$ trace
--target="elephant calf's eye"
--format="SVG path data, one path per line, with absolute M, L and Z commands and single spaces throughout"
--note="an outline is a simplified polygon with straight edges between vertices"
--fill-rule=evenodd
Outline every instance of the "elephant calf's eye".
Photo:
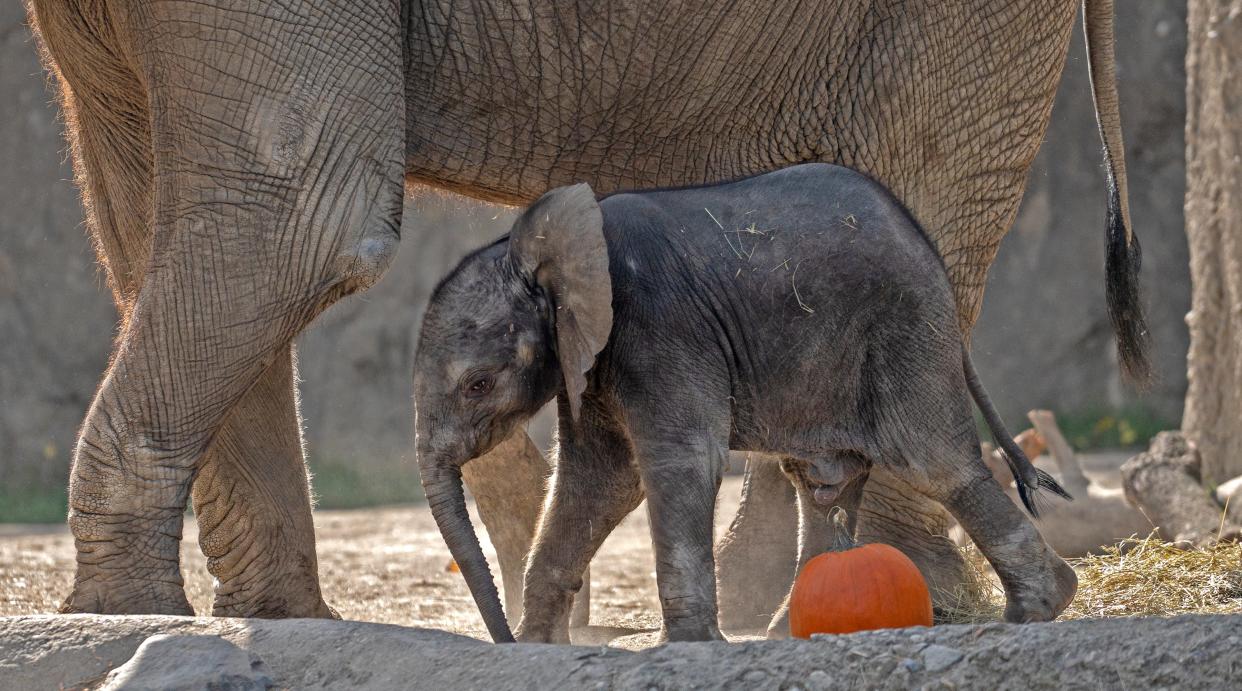
M 469 398 L 478 398 L 487 395 L 493 389 L 495 382 L 494 376 L 488 374 L 477 376 L 471 379 L 464 388 L 465 395 Z

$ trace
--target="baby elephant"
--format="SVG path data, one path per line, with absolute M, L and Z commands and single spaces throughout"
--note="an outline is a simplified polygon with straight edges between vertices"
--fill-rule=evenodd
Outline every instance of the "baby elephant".
M 828 509 L 839 504 L 853 515 L 870 467 L 878 463 L 950 510 L 995 567 L 1007 594 L 1007 621 L 1050 621 L 1071 601 L 1077 578 L 1001 490 L 982 461 L 971 406 L 972 395 L 1008 456 L 1029 508 L 1036 488 L 1061 489 L 1034 469 L 1009 437 L 977 380 L 959 331 L 955 304 L 941 259 L 913 219 L 883 187 L 854 171 L 813 163 L 718 186 L 614 195 L 598 202 L 586 184 L 552 190 L 523 213 L 507 236 L 467 257 L 435 290 L 424 320 L 415 365 L 416 433 L 421 474 L 432 512 L 495 641 L 513 640 L 464 501 L 460 466 L 493 448 L 555 395 L 559 413 L 558 460 L 526 571 L 520 641 L 567 642 L 569 610 L 591 557 L 620 520 L 647 498 L 666 639 L 719 639 L 713 551 L 713 513 L 729 449 L 777 454 L 798 488 L 801 564 L 832 544 Z M 773 620 L 772 635 L 788 634 L 783 611 Z

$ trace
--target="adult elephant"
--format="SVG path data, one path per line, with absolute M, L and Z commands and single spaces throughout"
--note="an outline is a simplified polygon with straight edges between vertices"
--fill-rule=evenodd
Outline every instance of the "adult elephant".
M 295 393 L 293 338 L 326 306 L 379 280 L 397 247 L 404 183 L 423 183 L 493 201 L 525 203 L 550 187 L 586 180 L 598 191 L 719 181 L 817 159 L 862 169 L 894 190 L 930 232 L 947 264 L 967 332 L 978 314 L 987 269 L 1017 210 L 1027 172 L 1047 125 L 1073 22 L 1074 0 L 848 0 L 709 3 L 341 0 L 30 0 L 31 18 L 58 83 L 89 226 L 123 319 L 113 356 L 83 425 L 72 466 L 69 522 L 77 545 L 77 574 L 63 611 L 189 614 L 177 558 L 183 511 L 191 491 L 210 570 L 217 580 L 216 615 L 329 616 L 320 593 Z M 1133 285 L 1139 246 L 1129 231 L 1112 60 L 1112 0 L 1087 0 L 1085 6 L 1099 116 L 1111 180 L 1108 284 L 1123 366 L 1143 374 L 1143 333 Z M 906 550 L 938 584 L 956 580 L 962 562 L 941 534 L 942 513 L 889 478 L 878 477 L 863 524 Z M 462 483 L 455 475 L 428 489 L 447 541 L 461 548 L 468 525 L 454 508 Z M 461 564 L 468 578 L 479 583 L 487 570 L 480 557 Z M 509 498 L 539 496 L 538 482 Z M 752 500 L 763 484 L 751 476 Z

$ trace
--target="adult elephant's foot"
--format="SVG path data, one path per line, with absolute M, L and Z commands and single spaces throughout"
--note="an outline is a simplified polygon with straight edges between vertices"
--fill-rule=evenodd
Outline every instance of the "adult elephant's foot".
M 784 601 L 773 616 L 772 620 L 769 624 L 765 634 L 767 639 L 772 640 L 783 640 L 791 637 L 789 606 L 788 601 Z
M 274 618 L 340 618 L 323 600 L 318 580 L 316 547 L 307 474 L 303 457 L 294 393 L 293 348 L 286 346 L 233 410 L 197 474 L 193 486 L 193 501 L 199 523 L 199 544 L 215 582 L 214 616 Z
M 195 615 L 186 597 L 179 566 L 180 512 L 166 516 L 164 520 L 136 522 L 141 533 L 117 532 L 114 525 L 117 519 L 131 519 L 127 516 L 112 517 L 86 513 L 71 507 L 69 522 L 78 550 L 77 566 L 73 588 L 58 610 L 63 613 Z M 83 501 L 82 492 L 71 492 L 71 500 Z
M 212 615 L 218 617 L 296 618 L 316 618 L 339 619 L 340 615 L 322 599 L 317 581 L 313 572 L 299 571 L 288 575 L 272 574 L 254 583 L 235 578 L 226 583 L 217 582 Z
M 309 618 L 342 619 L 336 610 L 321 599 L 302 603 L 288 602 L 279 597 L 261 597 L 236 602 L 229 599 L 217 597 L 213 607 L 212 616 L 219 617 L 289 618 Z
M 94 579 L 88 572 L 84 579 L 75 582 L 73 589 L 59 609 L 59 613 L 132 614 L 151 614 L 191 616 L 195 614 L 186 597 L 182 583 L 128 579 L 122 581 Z M 79 568 L 80 578 L 84 575 Z
M 70 479 L 68 525 L 74 537 L 77 555 L 74 585 L 59 611 L 67 613 L 194 615 L 184 592 L 179 555 L 184 510 L 196 445 L 154 444 L 150 433 L 135 434 L 130 427 L 118 423 L 118 401 L 124 400 L 115 383 L 125 378 L 124 363 L 117 363 L 97 395 L 80 437 Z

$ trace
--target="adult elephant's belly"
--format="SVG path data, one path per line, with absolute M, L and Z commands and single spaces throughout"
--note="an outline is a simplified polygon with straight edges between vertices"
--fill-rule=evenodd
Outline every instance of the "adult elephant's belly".
M 443 1 L 412 8 L 407 39 L 407 180 L 508 204 L 529 201 L 552 186 L 587 180 L 597 192 L 715 182 L 814 160 L 837 163 L 868 173 L 894 191 L 931 235 L 948 267 L 963 330 L 967 335 L 978 314 L 987 269 L 1015 216 L 1029 168 L 1047 126 L 1077 7 L 1075 0 L 975 0 L 947 3 L 936 0 L 839 0 L 827 3 L 753 0 L 725 4 L 689 3 L 687 11 L 634 0 L 597 3 Z M 753 577 L 754 547 L 773 545 L 772 535 L 793 535 L 792 494 L 776 463 L 754 464 L 748 471 L 746 500 L 718 554 L 724 624 L 762 627 L 789 583 Z M 947 514 L 881 470 L 871 476 L 858 528 L 865 538 L 895 543 L 915 560 L 938 593 L 960 592 L 966 569 L 954 545 L 943 536 Z
M 620 0 L 604 3 L 495 3 L 482 0 L 446 0 L 410 8 L 407 63 L 407 179 L 495 202 L 524 203 L 555 186 L 586 180 L 598 192 L 716 182 L 816 159 L 859 169 L 889 186 L 930 232 L 949 266 L 965 328 L 977 317 L 985 271 L 1016 213 L 1026 175 L 1044 133 L 1065 57 L 1077 4 L 1072 0 L 1013 3 L 1001 0 L 944 3 L 931 0 L 841 1 L 832 4 L 756 1 L 672 11 L 663 4 Z

